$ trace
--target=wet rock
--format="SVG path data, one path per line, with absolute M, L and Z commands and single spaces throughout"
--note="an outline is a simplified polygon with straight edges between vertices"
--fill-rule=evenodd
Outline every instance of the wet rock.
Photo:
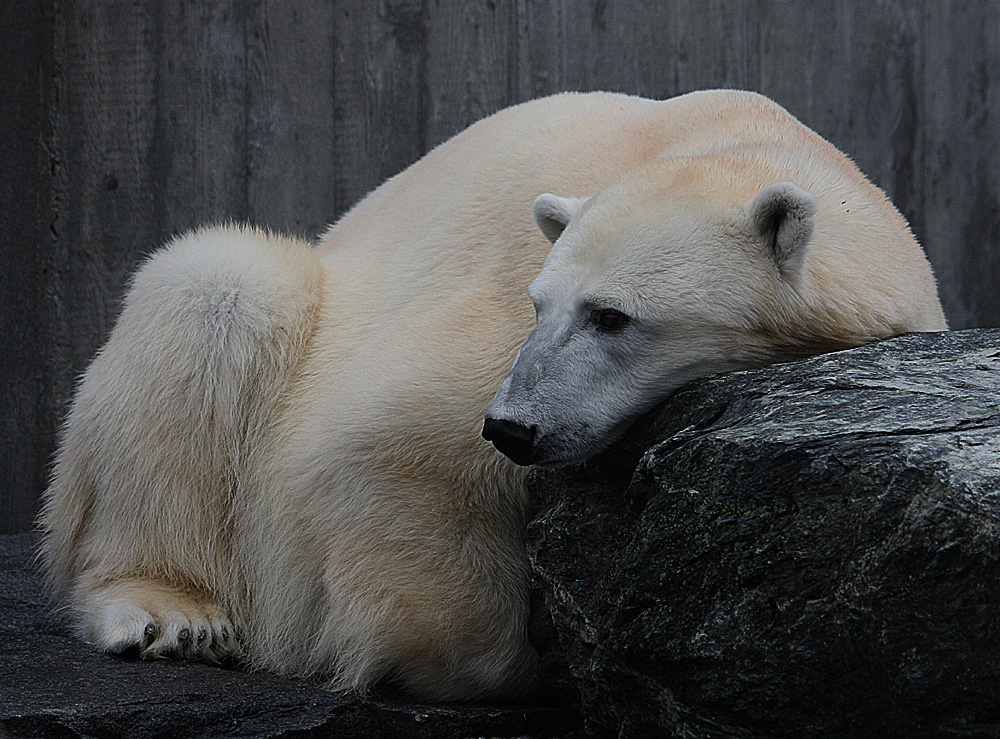
M 983 737 L 1000 735 L 1000 330 L 979 330 L 903 337 L 876 345 L 760 370 L 707 378 L 684 388 L 605 456 L 575 471 L 538 471 L 532 480 L 539 510 L 529 529 L 529 549 L 539 594 L 533 629 L 545 654 L 549 680 L 579 700 L 589 733 L 628 737 Z

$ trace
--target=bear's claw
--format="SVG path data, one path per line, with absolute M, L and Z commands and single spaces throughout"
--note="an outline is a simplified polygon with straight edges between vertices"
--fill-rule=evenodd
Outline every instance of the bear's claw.
M 84 636 L 106 652 L 119 654 L 137 652 L 142 659 L 172 658 L 217 663 L 225 659 L 241 657 L 241 643 L 230 639 L 230 634 L 239 632 L 210 598 L 175 589 L 164 584 L 131 581 L 108 584 L 89 593 L 90 607 L 83 611 L 90 617 L 83 625 Z

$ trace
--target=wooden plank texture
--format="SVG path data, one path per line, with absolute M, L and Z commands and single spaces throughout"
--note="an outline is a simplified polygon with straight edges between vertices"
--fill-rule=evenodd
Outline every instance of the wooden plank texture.
M 853 157 L 906 214 L 938 272 L 944 304 L 954 328 L 1000 324 L 1000 3 L 935 0 L 817 3 L 806 0 L 683 0 L 618 3 L 601 0 L 250 0 L 244 3 L 167 0 L 46 0 L 6 3 L 0 13 L 9 40 L 0 52 L 6 115 L 0 119 L 0 194 L 7 278 L 0 287 L 5 326 L 2 385 L 4 494 L 0 501 L 0 532 L 24 530 L 31 524 L 57 430 L 76 379 L 112 327 L 127 280 L 143 256 L 174 234 L 205 222 L 234 219 L 313 236 L 371 189 L 471 122 L 507 105 L 562 90 L 609 89 L 661 98 L 708 86 L 756 89 L 772 97 Z
M 312 237 L 336 215 L 335 174 L 338 168 L 334 86 L 335 20 L 336 8 L 327 2 L 293 3 L 272 0 L 259 3 L 248 19 L 247 138 L 242 144 L 248 151 L 246 183 L 249 220 L 301 236 Z
M 332 93 L 335 107 L 335 211 L 330 217 L 341 214 L 374 187 L 420 157 L 426 149 L 427 101 L 424 68 L 427 45 L 427 22 L 425 6 L 418 0 L 377 0 L 373 2 L 340 2 L 336 4 L 334 78 Z
M 2 313 L 3 349 L 0 353 L 0 509 L 0 535 L 27 530 L 36 511 L 36 496 L 46 481 L 46 462 L 52 452 L 56 407 L 52 396 L 53 360 L 51 350 L 56 309 L 53 289 L 50 169 L 55 164 L 48 154 L 51 132 L 45 112 L 46 97 L 51 91 L 44 82 L 52 76 L 51 37 L 52 4 L 39 3 L 24 7 L 14 3 L 0 4 L 0 24 L 7 36 L 0 48 L 0 79 L 4 84 L 5 107 L 0 119 L 0 243 L 4 273 L 0 282 L 0 309 Z
M 927 144 L 921 179 L 925 194 L 918 233 L 938 273 L 943 300 L 953 327 L 1000 325 L 1000 116 L 1000 5 L 993 3 L 941 2 L 926 3 L 922 119 L 918 121 Z

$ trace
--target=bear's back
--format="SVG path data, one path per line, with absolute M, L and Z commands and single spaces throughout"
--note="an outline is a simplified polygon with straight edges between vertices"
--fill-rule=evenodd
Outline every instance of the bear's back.
M 446 303 L 450 314 L 487 309 L 499 322 L 531 328 L 531 311 L 524 290 L 539 271 L 551 246 L 532 221 L 531 204 L 541 193 L 587 197 L 659 158 L 691 158 L 744 170 L 757 159 L 759 172 L 747 180 L 747 197 L 767 180 L 791 180 L 815 194 L 820 212 L 817 234 L 823 246 L 814 262 L 820 278 L 834 289 L 847 288 L 859 278 L 856 270 L 844 270 L 843 244 L 858 244 L 893 269 L 909 272 L 927 297 L 911 327 L 944 328 L 930 267 L 901 214 L 844 154 L 767 97 L 751 92 L 711 89 L 660 101 L 614 93 L 563 93 L 514 106 L 483 119 L 441 145 L 365 197 L 321 238 L 318 246 L 339 299 L 368 329 L 375 320 L 385 328 L 397 315 L 408 321 L 416 314 L 436 315 Z M 857 234 L 857 239 L 843 239 L 845 229 Z M 356 333 L 357 341 L 371 333 Z

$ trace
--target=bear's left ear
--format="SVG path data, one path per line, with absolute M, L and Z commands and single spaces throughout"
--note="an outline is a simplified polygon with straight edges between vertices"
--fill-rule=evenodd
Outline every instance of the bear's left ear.
M 746 207 L 746 213 L 780 269 L 787 276 L 796 274 L 801 267 L 814 228 L 817 208 L 815 199 L 812 194 L 790 181 L 781 181 L 763 188 Z
M 579 198 L 564 198 L 548 193 L 537 196 L 533 206 L 533 214 L 537 225 L 550 242 L 555 243 L 565 229 L 571 218 L 579 212 L 586 200 Z

